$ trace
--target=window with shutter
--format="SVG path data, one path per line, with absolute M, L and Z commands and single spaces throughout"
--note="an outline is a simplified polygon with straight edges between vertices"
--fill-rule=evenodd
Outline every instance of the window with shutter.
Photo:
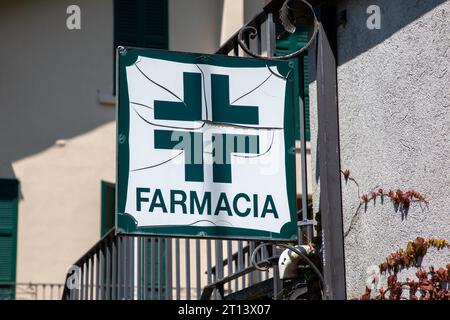
M 147 48 L 168 49 L 168 0 L 115 0 L 114 5 L 114 47 L 121 46 L 131 46 Z
M 127 46 L 160 49 L 168 49 L 168 0 L 114 0 L 114 50 L 119 46 Z M 115 78 L 115 62 L 114 65 L 114 80 Z M 114 93 L 115 91 L 115 83 L 114 85 Z
M 16 263 L 17 241 L 17 223 L 18 201 L 18 180 L 0 179 L 0 300 L 5 299 L 15 299 L 15 286 L 10 284 L 16 281 Z
M 115 223 L 115 184 L 104 181 L 101 181 L 101 228 L 100 233 L 102 238 L 110 229 L 114 227 Z
M 294 34 L 291 34 L 286 32 L 283 34 L 284 29 L 281 25 L 277 25 L 277 34 L 281 34 L 283 35 L 276 41 L 276 52 L 275 54 L 279 56 L 288 54 L 296 51 L 305 46 L 308 41 L 308 31 L 304 28 L 299 27 Z M 298 73 L 303 75 L 303 79 L 298 80 L 304 80 L 297 83 L 304 88 L 299 88 L 299 92 L 303 99 L 305 107 L 306 140 L 310 141 L 310 126 L 309 103 L 309 89 L 308 66 L 308 56 L 298 58 L 297 66 L 303 71 Z M 300 140 L 300 130 L 298 108 L 296 111 L 296 139 Z

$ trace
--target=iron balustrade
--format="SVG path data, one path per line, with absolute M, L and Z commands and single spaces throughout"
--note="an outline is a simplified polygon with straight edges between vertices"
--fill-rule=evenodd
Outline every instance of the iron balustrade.
M 60 299 L 64 288 L 64 284 L 60 283 L 54 283 L 12 282 L 0 282 L 0 300 L 51 300 Z
M 256 270 L 251 263 L 251 254 L 258 243 L 253 241 L 195 239 L 181 239 L 146 237 L 135 237 L 115 235 L 115 229 L 111 230 L 71 267 L 67 275 L 62 298 L 69 300 L 131 300 L 212 299 L 223 299 L 230 295 L 241 291 L 251 286 L 268 280 L 273 282 L 274 293 L 268 296 L 275 296 L 280 287 L 278 278 L 265 271 Z M 278 256 L 271 256 L 276 250 L 262 251 L 260 259 L 277 261 Z

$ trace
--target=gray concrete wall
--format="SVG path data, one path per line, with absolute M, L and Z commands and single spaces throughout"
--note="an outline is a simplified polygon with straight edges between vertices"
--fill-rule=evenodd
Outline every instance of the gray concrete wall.
M 341 167 L 350 169 L 352 175 L 359 183 L 360 194 L 367 193 L 379 186 L 385 189 L 414 189 L 426 195 L 429 200 L 428 208 L 416 203 L 412 204 L 406 216 L 396 211 L 388 200 L 383 204 L 378 201 L 369 203 L 366 210 L 362 209 L 345 241 L 345 252 L 347 287 L 349 299 L 359 296 L 364 292 L 367 267 L 382 262 L 385 257 L 417 237 L 440 237 L 450 240 L 449 208 L 450 204 L 450 20 L 450 1 L 440 0 L 419 1 L 405 0 L 396 1 L 384 0 L 348 0 L 339 2 L 339 10 L 347 10 L 348 25 L 338 27 L 338 94 L 341 156 Z M 342 181 L 344 230 L 348 230 L 353 215 L 359 203 L 358 189 L 354 183 Z M 368 30 L 366 26 L 366 8 L 373 4 L 381 6 L 381 30 Z M 424 261 L 424 265 L 445 266 L 450 260 L 450 251 L 437 252 L 433 249 Z M 312 144 L 316 146 L 317 126 L 315 87 L 314 81 L 311 86 L 312 120 Z M 317 180 L 320 175 L 318 171 L 318 154 L 313 147 L 313 169 Z M 314 208 L 318 210 L 319 183 L 316 179 L 315 187 Z M 416 270 L 405 273 L 412 277 Z

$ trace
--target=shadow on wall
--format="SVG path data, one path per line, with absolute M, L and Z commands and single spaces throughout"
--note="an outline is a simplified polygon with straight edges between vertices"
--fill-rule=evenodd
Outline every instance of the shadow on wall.
M 347 19 L 346 24 L 338 26 L 337 31 L 337 66 L 342 65 L 386 40 L 401 29 L 418 19 L 425 14 L 448 0 L 398 0 L 394 1 L 390 0 L 345 0 L 339 2 L 337 6 L 338 17 L 345 9 Z M 366 13 L 367 8 L 372 5 L 377 5 L 380 9 L 380 29 L 369 30 L 367 26 L 367 21 L 371 14 Z M 313 44 L 309 54 L 310 63 L 309 68 L 309 80 L 312 85 L 316 80 L 316 46 Z M 316 144 L 316 166 L 315 179 L 317 183 L 320 177 L 319 166 L 319 158 L 318 147 Z M 385 59 L 389 59 L 389 51 Z M 318 138 L 316 135 L 316 142 Z
M 51 0 L 29 1 L 2 0 L 0 6 L 0 37 L 7 46 L 0 53 L 0 177 L 15 177 L 10 164 L 17 160 L 39 152 L 53 145 L 60 139 L 68 139 L 89 131 L 115 119 L 115 109 L 99 105 L 97 99 L 97 90 L 112 93 L 113 75 L 113 58 L 112 1 L 106 0 L 87 1 L 81 0 L 76 3 L 82 8 L 81 22 L 82 30 L 68 30 L 66 23 L 67 16 L 66 9 L 72 2 Z
M 418 19 L 425 14 L 448 0 L 398 0 L 394 1 L 388 0 L 345 0 L 340 3 L 338 7 L 338 11 L 347 10 L 347 25 L 338 27 L 338 43 L 353 44 L 349 46 L 338 45 L 339 49 L 338 54 L 338 65 L 343 64 L 387 39 L 402 28 Z M 367 20 L 370 15 L 366 13 L 367 8 L 372 5 L 377 5 L 380 9 L 380 29 L 369 30 L 367 27 Z M 352 31 L 346 32 L 347 29 Z

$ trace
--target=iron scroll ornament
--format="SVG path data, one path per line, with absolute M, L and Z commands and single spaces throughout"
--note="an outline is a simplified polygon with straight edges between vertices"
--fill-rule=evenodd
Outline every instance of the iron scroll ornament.
M 313 33 L 311 37 L 305 46 L 294 52 L 283 56 L 273 56 L 269 57 L 256 54 L 251 51 L 247 46 L 243 38 L 244 34 L 248 32 L 250 39 L 254 39 L 258 34 L 258 32 L 256 28 L 252 26 L 246 26 L 240 29 L 237 39 L 239 45 L 244 52 L 249 55 L 255 58 L 266 60 L 287 60 L 298 57 L 308 49 L 311 45 L 316 37 L 318 33 L 319 27 L 319 22 L 316 15 L 312 5 L 305 0 L 296 0 L 297 2 L 302 3 L 307 6 L 312 14 L 314 20 L 314 24 Z M 286 0 L 286 2 L 290 0 Z

